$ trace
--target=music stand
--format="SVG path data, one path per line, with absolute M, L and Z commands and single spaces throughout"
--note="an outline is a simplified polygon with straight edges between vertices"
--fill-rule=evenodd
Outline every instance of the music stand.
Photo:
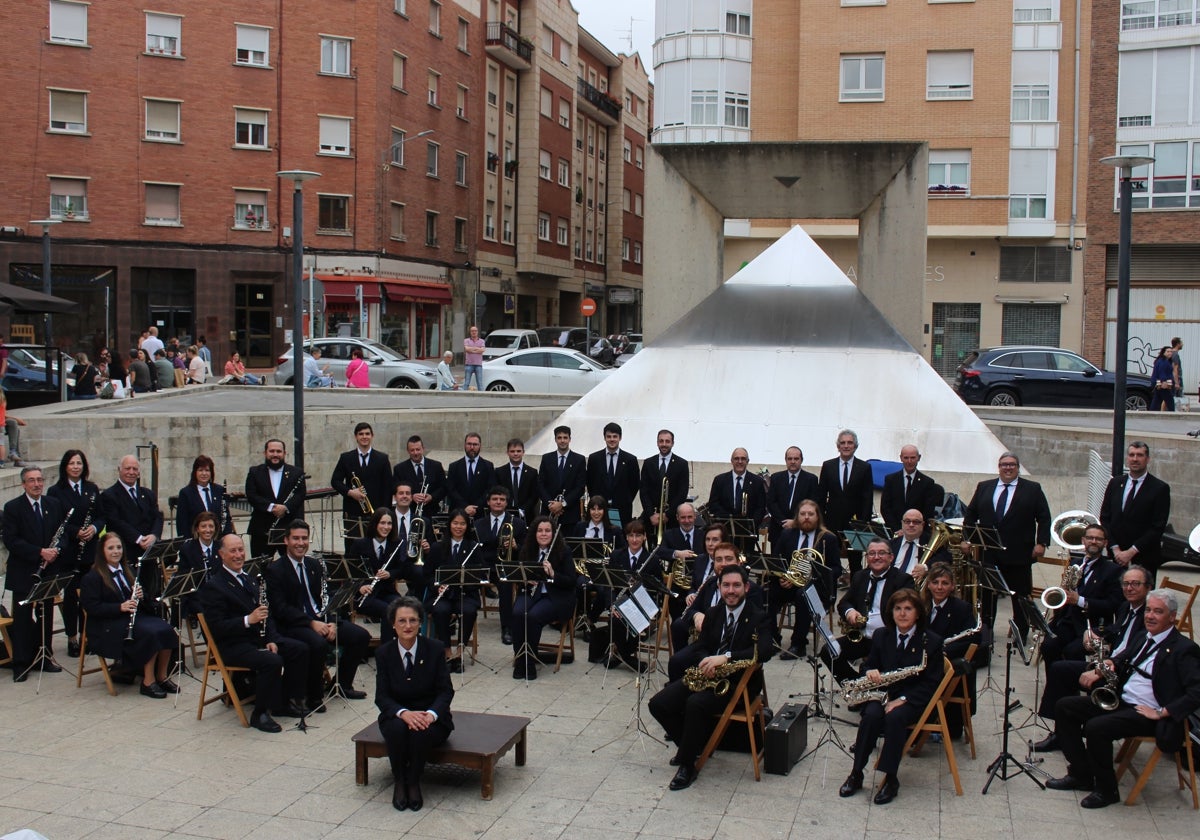
M 209 573 L 209 568 L 207 566 L 181 574 L 173 574 L 167 583 L 161 595 L 154 600 L 160 604 L 164 604 L 169 616 L 171 603 L 196 591 Z M 185 664 L 183 653 L 182 630 L 183 622 L 187 620 L 181 608 L 178 612 L 178 623 L 176 629 L 178 645 L 176 666 L 174 670 L 177 677 L 185 674 L 195 679 Z M 175 704 L 177 708 L 179 694 L 175 694 Z
M 611 544 L 604 540 L 588 537 L 566 537 L 563 541 L 569 549 L 573 558 L 599 562 L 605 560 L 611 552 Z M 609 546 L 609 551 L 607 555 L 603 546 Z
M 1012 691 L 1011 682 L 1011 665 L 1014 642 L 1014 638 L 1021 640 L 1022 636 L 1015 620 L 1010 619 L 1009 624 L 1010 631 L 1007 638 L 1006 647 L 1005 686 L 1003 701 L 1003 724 L 1001 752 L 988 767 L 988 778 L 982 790 L 982 794 L 986 795 L 991 784 L 998 777 L 1005 781 L 1014 777 L 1019 773 L 1026 775 L 1036 783 L 1040 789 L 1044 790 L 1045 786 L 1026 765 L 1022 763 L 1009 751 L 1010 713 L 1010 705 L 1008 698 Z M 1009 772 L 1010 762 L 1014 772 Z M 964 714 L 969 710 L 964 709 Z
M 756 574 L 760 585 L 770 576 L 781 577 L 788 567 L 789 561 L 785 557 L 758 553 L 747 557 L 746 567 L 747 571 Z
M 285 537 L 288 532 L 287 526 L 273 526 L 268 529 L 267 536 L 267 543 L 271 546 L 283 546 Z
M 1014 594 L 1000 570 L 997 566 L 984 563 L 980 563 L 976 571 L 978 588 L 997 600 L 993 608 L 992 620 L 994 621 L 1000 595 L 1010 596 Z M 977 696 L 988 691 L 1000 691 L 999 687 L 993 679 L 991 671 L 992 657 L 988 655 L 987 672 L 984 684 L 977 691 Z M 981 639 L 985 639 L 990 628 L 985 621 L 981 629 Z
M 337 697 L 342 700 L 346 708 L 351 708 L 336 675 L 340 670 L 341 647 L 337 637 L 339 620 L 338 613 L 348 605 L 362 586 L 369 583 L 368 579 L 361 580 L 348 580 L 337 588 L 329 597 L 321 613 L 323 620 L 334 625 L 335 635 L 333 646 L 334 656 L 335 675 L 332 688 L 326 693 L 324 699 L 328 700 L 333 697 Z
M 362 539 L 367 535 L 366 532 L 368 521 L 360 518 L 343 518 L 343 538 L 346 540 L 355 540 Z
M 858 520 L 851 520 L 843 530 L 842 534 L 847 544 L 847 550 L 865 552 L 870 543 L 877 535 L 872 524 Z
M 739 553 L 747 554 L 757 551 L 759 532 L 757 526 L 752 518 L 732 516 L 724 519 L 729 531 L 729 541 L 737 547 Z
M 498 560 L 496 565 L 498 579 L 503 583 L 513 583 L 525 588 L 523 592 L 528 593 L 528 587 L 533 584 L 540 584 L 548 578 L 541 563 L 536 563 L 524 565 L 519 562 L 511 564 L 502 563 Z M 525 629 L 524 638 L 520 649 L 514 651 L 513 660 L 514 667 L 519 662 L 528 659 L 537 659 L 537 651 L 531 649 L 528 640 L 528 608 L 524 613 Z
M 75 577 L 70 574 L 42 580 L 36 580 L 28 596 L 18 603 L 22 606 L 31 606 L 38 617 L 37 622 L 39 634 L 37 653 L 29 667 L 22 674 L 26 675 L 37 667 L 39 676 L 37 692 L 40 693 L 41 680 L 45 662 L 56 664 L 52 652 L 47 645 L 47 639 L 53 636 L 53 600 Z M 51 606 L 49 613 L 50 628 L 46 628 L 47 612 L 45 606 L 48 600 Z

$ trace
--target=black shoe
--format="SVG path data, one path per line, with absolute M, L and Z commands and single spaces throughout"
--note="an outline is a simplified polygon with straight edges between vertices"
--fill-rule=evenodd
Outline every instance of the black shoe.
M 780 658 L 783 661 L 790 661 L 800 659 L 806 657 L 806 652 L 805 648 L 793 645 L 781 653 Z
M 874 804 L 879 805 L 884 805 L 893 801 L 898 793 L 899 784 L 897 779 L 891 778 L 885 778 L 884 783 L 876 794 L 873 799 Z
M 678 750 L 672 757 L 669 761 L 669 765 L 673 767 L 677 767 L 681 765 L 682 761 L 682 755 Z
M 408 788 L 408 806 L 409 810 L 416 812 L 421 810 L 423 806 L 423 797 L 419 784 L 415 784 Z
M 45 673 L 60 673 L 63 669 L 50 658 L 44 658 L 35 670 L 40 670 Z
M 405 788 L 402 782 L 397 781 L 394 786 L 394 790 L 392 800 L 392 804 L 395 809 L 399 811 L 406 811 L 409 805 Z
M 1080 807 L 1087 809 L 1096 809 L 1105 807 L 1116 803 L 1120 801 L 1120 796 L 1116 793 L 1107 794 L 1097 790 L 1088 794 L 1080 803 Z
M 281 725 L 272 718 L 269 713 L 264 711 L 256 715 L 252 719 L 252 726 L 261 731 L 274 734 L 282 731 Z
M 694 781 L 698 774 L 694 762 L 688 762 L 679 765 L 679 768 L 669 784 L 669 789 L 673 791 L 681 790 L 690 786 Z
M 843 798 L 850 797 L 862 789 L 864 776 L 861 772 L 851 772 L 839 789 L 839 796 Z
M 29 663 L 13 663 L 13 681 L 17 683 L 24 682 L 28 679 L 29 667 Z
M 448 661 L 448 667 L 450 672 L 459 674 L 464 673 L 465 669 L 461 657 L 456 657 Z
M 178 694 L 182 692 L 178 685 L 169 679 L 158 681 L 158 685 L 162 688 L 162 690 L 168 694 Z
M 341 692 L 347 699 L 358 700 L 367 698 L 367 692 L 355 689 L 351 686 L 341 684 L 340 689 Z
M 1034 752 L 1042 753 L 1062 750 L 1055 733 L 1051 733 L 1045 738 L 1034 744 L 1033 749 Z
M 514 666 L 513 679 L 520 680 L 535 680 L 537 677 L 537 670 L 535 665 L 531 663 L 519 663 Z
M 501 629 L 503 630 L 501 636 L 503 645 L 511 645 L 513 642 L 512 635 L 509 629 L 506 627 Z
M 150 697 L 156 699 L 165 699 L 167 696 L 167 692 L 161 688 L 157 682 L 147 685 L 143 683 L 140 687 L 140 693 L 144 696 Z
M 1049 789 L 1056 790 L 1069 790 L 1092 791 L 1095 783 L 1091 780 L 1081 779 L 1068 774 L 1062 777 L 1049 779 L 1045 782 L 1045 786 Z
M 326 713 L 325 705 L 322 699 L 313 700 L 311 699 L 307 701 L 307 706 L 310 714 L 317 713 Z
M 80 657 L 81 653 L 80 645 L 78 641 L 72 641 L 68 640 L 68 657 L 71 658 L 76 659 Z

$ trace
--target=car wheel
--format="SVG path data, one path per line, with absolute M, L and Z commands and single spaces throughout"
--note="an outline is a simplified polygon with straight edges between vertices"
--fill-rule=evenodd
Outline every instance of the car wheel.
M 1148 400 L 1145 392 L 1135 391 L 1129 391 L 1126 396 L 1125 406 L 1127 411 L 1145 411 L 1148 407 Z
M 282 384 L 285 386 L 292 386 L 293 382 L 293 378 L 292 377 L 288 377 Z
M 1014 407 L 1020 405 L 1020 401 L 1017 395 L 1013 390 L 1005 388 L 999 388 L 990 393 L 987 399 L 987 405 L 1001 407 Z
M 501 381 L 491 383 L 487 386 L 486 390 L 490 392 L 514 392 L 514 388 L 509 383 Z
M 405 389 L 416 389 L 418 384 L 409 379 L 397 379 L 390 382 L 388 388 Z

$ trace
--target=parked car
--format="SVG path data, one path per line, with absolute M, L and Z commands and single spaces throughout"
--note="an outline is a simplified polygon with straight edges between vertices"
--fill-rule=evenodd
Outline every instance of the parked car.
M 602 364 L 609 366 L 613 364 L 617 355 L 611 342 L 606 338 L 602 336 L 597 336 L 592 339 L 592 344 L 588 351 L 589 356 Z
M 584 327 L 547 326 L 538 328 L 537 332 L 539 336 L 541 346 L 549 347 L 554 346 L 560 346 L 584 352 L 588 350 L 588 330 Z M 565 345 L 559 342 L 565 332 L 568 336 Z M 591 335 L 596 335 L 594 330 Z
M 958 368 L 953 388 L 966 403 L 996 406 L 1056 406 L 1082 408 L 1112 408 L 1115 374 L 1101 370 L 1075 353 L 1061 348 L 1036 346 L 1006 346 L 973 350 Z M 1150 378 L 1131 373 L 1127 375 L 1126 410 L 1146 410 L 1150 398 Z
M 8 408 L 13 409 L 55 402 L 59 396 L 57 368 L 52 376 L 47 376 L 44 346 L 29 344 L 5 344 L 9 357 L 8 367 L 3 379 L 2 387 L 8 398 Z M 58 350 L 60 361 L 56 364 L 66 371 L 68 389 L 73 389 L 75 382 L 71 374 L 74 364 L 74 359 Z
M 400 352 L 375 341 L 352 337 L 340 338 L 332 337 L 312 340 L 305 343 L 305 354 L 310 353 L 313 347 L 320 348 L 322 356 L 318 363 L 323 367 L 327 365 L 336 385 L 345 385 L 346 368 L 351 359 L 351 352 L 356 347 L 362 350 L 364 359 L 370 366 L 368 373 L 371 388 L 432 389 L 436 388 L 436 372 L 433 366 L 410 360 Z M 275 383 L 292 385 L 293 367 L 291 347 L 284 354 L 278 357 L 274 378 Z
M 544 347 L 518 351 L 482 364 L 482 378 L 485 391 L 575 395 L 582 395 L 613 373 L 615 369 L 607 367 L 574 350 L 550 347 Z
M 538 333 L 532 330 L 522 329 L 497 329 L 488 334 L 485 338 L 485 347 L 482 355 L 484 362 L 501 357 L 517 350 L 526 349 L 539 346 L 540 342 Z
M 625 351 L 617 357 L 614 363 L 614 367 L 621 367 L 627 362 L 643 348 L 643 342 L 639 340 L 629 342 Z

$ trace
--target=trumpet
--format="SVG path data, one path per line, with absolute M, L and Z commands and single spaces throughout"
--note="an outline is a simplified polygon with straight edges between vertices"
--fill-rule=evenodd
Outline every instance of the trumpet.
M 358 502 L 363 512 L 366 516 L 371 516 L 374 512 L 374 508 L 367 494 L 363 483 L 357 474 L 352 474 L 350 481 L 351 488 L 360 491 L 364 496 Z
M 414 513 L 409 530 L 406 546 L 406 556 L 413 561 L 414 566 L 423 566 L 423 543 L 425 539 L 425 522 L 424 518 Z

